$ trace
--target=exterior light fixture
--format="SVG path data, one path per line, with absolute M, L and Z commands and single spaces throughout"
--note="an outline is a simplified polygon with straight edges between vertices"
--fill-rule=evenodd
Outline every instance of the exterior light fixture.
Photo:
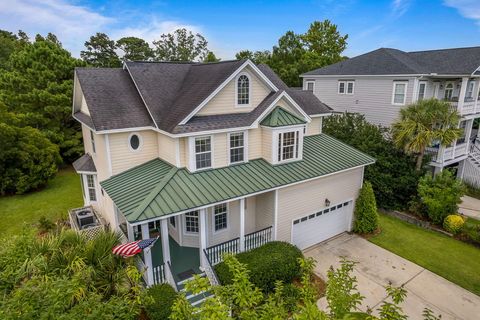
M 327 197 L 325 200 L 325 206 L 328 207 L 329 207 L 331 203 L 329 199 Z

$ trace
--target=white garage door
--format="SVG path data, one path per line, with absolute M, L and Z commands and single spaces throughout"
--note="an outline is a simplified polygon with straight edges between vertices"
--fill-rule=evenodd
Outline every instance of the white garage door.
M 329 207 L 320 211 L 300 218 L 293 221 L 292 236 L 292 242 L 301 249 L 304 249 L 348 230 L 352 219 L 353 209 L 352 201 L 347 201 Z

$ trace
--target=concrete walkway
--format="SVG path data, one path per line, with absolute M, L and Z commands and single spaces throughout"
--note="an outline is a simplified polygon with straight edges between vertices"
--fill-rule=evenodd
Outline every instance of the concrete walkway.
M 463 319 L 467 320 L 480 318 L 480 297 L 435 274 L 356 235 L 343 234 L 335 238 L 305 250 L 305 255 L 313 258 L 318 262 L 315 271 L 322 279 L 326 279 L 326 273 L 330 266 L 337 267 L 342 256 L 350 260 L 358 262 L 353 273 L 357 278 L 359 291 L 365 298 L 361 306 L 365 312 L 368 308 L 377 309 L 386 297 L 385 287 L 390 283 L 395 286 L 404 285 L 408 292 L 406 301 L 402 305 L 403 311 L 408 315 L 409 319 L 422 319 L 423 308 L 428 307 L 436 313 L 442 315 L 442 320 L 449 319 Z M 319 308 L 325 310 L 327 299 L 323 298 L 318 301 Z
M 459 206 L 459 213 L 472 218 L 480 220 L 480 200 L 472 197 L 467 196 L 463 196 L 462 198 L 462 202 Z

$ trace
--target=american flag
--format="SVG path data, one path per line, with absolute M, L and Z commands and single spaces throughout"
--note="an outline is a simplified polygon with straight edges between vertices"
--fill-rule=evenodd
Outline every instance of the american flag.
M 144 249 L 152 245 L 158 238 L 149 238 L 151 239 L 140 240 L 124 244 L 122 244 L 115 246 L 112 250 L 113 254 L 119 255 L 125 258 L 133 256 L 139 253 Z

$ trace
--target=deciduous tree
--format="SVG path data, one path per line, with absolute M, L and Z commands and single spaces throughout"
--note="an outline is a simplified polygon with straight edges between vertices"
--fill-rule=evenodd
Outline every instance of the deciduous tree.
M 140 38 L 134 37 L 124 37 L 120 39 L 116 42 L 116 47 L 124 52 L 122 59 L 128 61 L 147 61 L 153 58 L 154 54 L 152 49 L 146 41 Z
M 155 48 L 155 60 L 162 61 L 203 61 L 207 55 L 209 51 L 207 47 L 208 41 L 199 33 L 194 34 L 190 31 L 184 28 L 180 28 L 171 33 L 161 35 L 159 40 L 153 41 Z

